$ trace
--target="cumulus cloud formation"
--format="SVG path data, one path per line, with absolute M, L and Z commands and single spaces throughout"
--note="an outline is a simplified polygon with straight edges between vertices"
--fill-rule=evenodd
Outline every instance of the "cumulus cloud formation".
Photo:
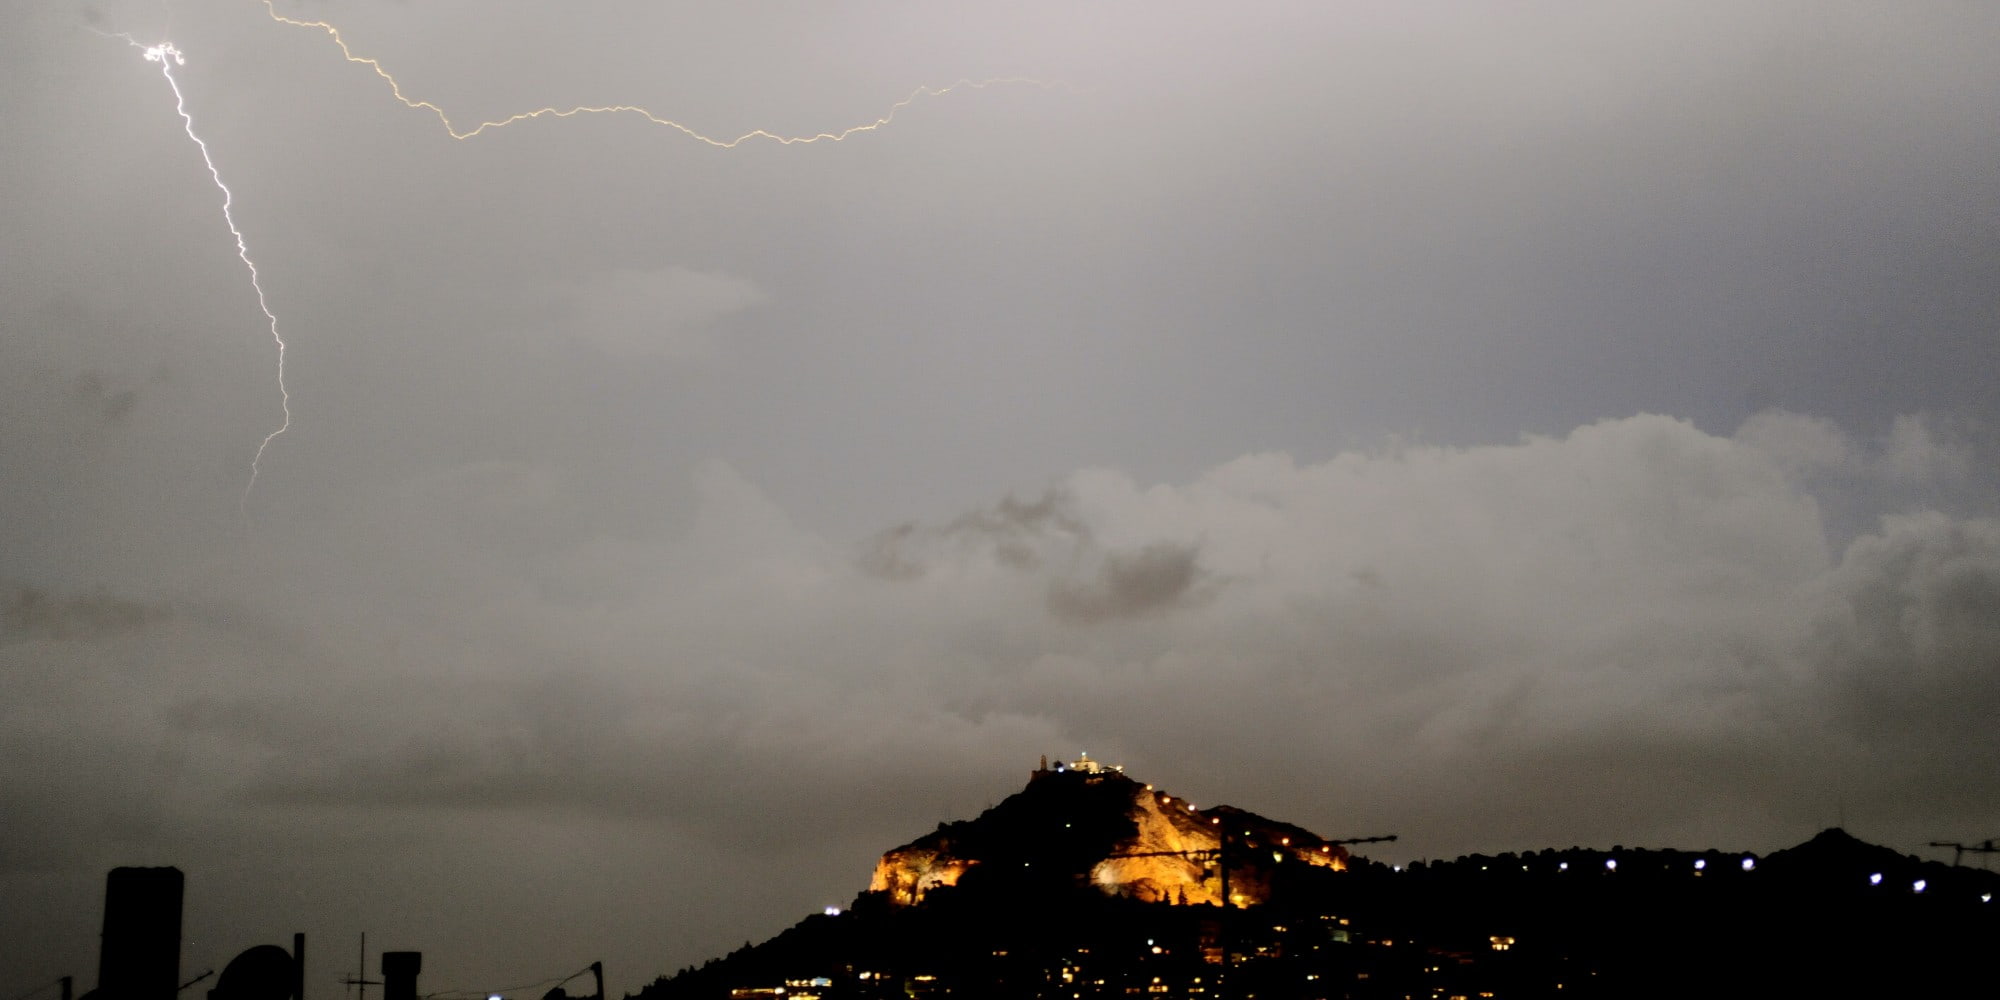
M 544 471 L 471 466 L 386 497 L 408 521 L 413 496 L 482 515 L 386 544 L 423 556 L 404 581 L 336 571 L 317 600 L 353 623 L 305 637 L 266 627 L 251 640 L 281 662 L 354 661 L 330 692 L 310 671 L 228 677 L 192 662 L 161 706 L 176 726 L 242 747 L 261 763 L 233 792 L 269 802 L 375 802 L 681 815 L 717 839 L 790 796 L 832 804 L 859 780 L 843 769 L 872 734 L 900 733 L 893 753 L 936 759 L 955 746 L 1029 755 L 1033 738 L 1071 738 L 1222 789 L 1241 767 L 1308 774 L 1340 762 L 1341 779 L 1276 789 L 1280 806 L 1324 823 L 1359 807 L 1383 820 L 1483 801 L 1498 781 L 1537 805 L 1496 829 L 1474 809 L 1428 831 L 1437 841 L 1544 836 L 1595 824 L 1605 803 L 1548 773 L 1583 756 L 1615 786 L 1720 758 L 1716 795 L 1754 801 L 1780 827 L 1856 785 L 1893 785 L 1874 752 L 1891 746 L 1969 765 L 1997 748 L 1983 721 L 1999 637 L 2000 527 L 1936 513 L 1892 517 L 1836 553 L 1794 463 L 1772 451 L 1769 420 L 1726 438 L 1665 417 L 1638 416 L 1502 446 L 1346 452 L 1312 464 L 1273 454 L 1243 456 L 1182 484 L 1143 485 L 1111 469 L 1076 472 L 1036 502 L 1008 500 L 932 527 L 910 525 L 873 538 L 855 560 L 798 526 L 733 468 L 710 462 L 697 476 L 700 510 L 682 535 L 620 546 L 556 537 L 505 560 L 489 549 L 542 511 L 578 502 Z M 188 636 L 111 599 L 22 594 L 9 619 L 86 665 L 90 646 L 115 630 L 150 629 L 170 648 Z M 331 734 L 310 720 L 273 721 L 324 696 L 374 705 L 376 737 L 308 753 L 278 752 L 271 733 Z M 457 612 L 422 595 L 431 580 L 465 576 L 490 606 Z M 1861 450 L 1826 424 L 1796 423 L 1821 439 L 1787 454 Z M 627 581 L 614 598 L 549 584 L 602 572 Z M 1978 815 L 1994 803 L 1983 797 L 1932 803 L 1936 813 Z M 1649 798 L 1639 831 L 1685 832 Z M 715 785 L 723 773 L 765 775 L 755 787 Z
M 1027 669 L 984 683 L 969 704 L 1049 713 L 1089 740 L 1186 767 L 1312 773 L 1340 762 L 1348 804 L 1390 823 L 1414 810 L 1448 826 L 1525 840 L 1596 828 L 1617 839 L 1619 823 L 1698 837 L 1708 813 L 1747 808 L 1778 828 L 1861 814 L 1857 789 L 1895 782 L 1869 761 L 1879 740 L 1968 766 L 1997 749 L 1993 736 L 1974 721 L 1989 699 L 1963 685 L 1992 677 L 1995 602 L 1984 600 L 2000 569 L 1991 520 L 1893 516 L 1837 552 L 1802 473 L 1853 456 L 1882 454 L 1821 420 L 1772 413 L 1723 438 L 1666 417 L 1636 416 L 1506 446 L 1353 452 L 1304 466 L 1283 455 L 1244 456 L 1183 485 L 1142 486 L 1111 470 L 1077 473 L 1057 489 L 1072 525 L 1062 533 L 1119 554 L 1076 576 L 1076 560 L 1015 561 L 1047 586 L 1049 608 L 1067 623 L 1168 606 L 1199 572 L 1228 585 L 1114 640 L 1051 629 L 1015 648 Z M 1996 804 L 1989 783 L 1975 779 L 1927 805 L 1934 815 L 1981 816 Z M 1005 588 L 976 562 L 930 562 L 925 587 Z M 1700 780 L 1704 806 L 1678 815 L 1670 800 L 1635 792 L 1652 780 L 1676 787 Z M 906 563 L 912 538 L 937 542 L 953 532 L 906 527 L 893 536 Z M 1121 721 L 1132 712 L 1177 720 L 1163 732 Z M 1893 662 L 1900 691 L 1885 703 L 1872 693 Z M 1341 817 L 1341 809 L 1293 790 L 1286 799 Z M 1906 705 L 1905 711 L 1863 724 L 1862 707 Z M 1448 800 L 1478 808 L 1447 820 Z
M 398 817 L 477 852 L 502 829 L 559 822 L 613 831 L 622 864 L 657 864 L 632 836 L 708 859 L 796 857 L 810 891 L 837 900 L 857 888 L 873 852 L 1006 794 L 1037 754 L 1079 746 L 1202 801 L 1226 799 L 1333 834 L 1399 831 L 1413 855 L 1593 842 L 1782 846 L 1836 819 L 1882 840 L 1983 828 L 2000 815 L 1999 756 L 2000 522 L 1933 512 L 1891 515 L 1842 545 L 1829 542 L 1810 471 L 1880 449 L 1811 418 L 1768 414 L 1723 437 L 1669 417 L 1642 415 L 1486 447 L 1397 446 L 1302 462 L 1281 454 L 1244 455 L 1181 483 L 1145 484 L 1116 469 L 1075 471 L 1033 501 L 1006 499 L 933 524 L 908 523 L 848 548 L 805 529 L 733 466 L 711 460 L 694 471 L 694 514 L 673 532 L 623 538 L 530 530 L 582 502 L 585 485 L 522 463 L 477 463 L 415 479 L 348 512 L 356 523 L 404 526 L 282 595 L 258 587 L 268 570 L 322 544 L 310 535 L 280 538 L 197 588 L 198 615 L 159 616 L 120 598 L 16 592 L 0 664 L 15 681 L 0 792 L 37 807 L 4 820 L 14 865 L 70 858 L 58 818 L 110 825 L 198 867 L 219 823 L 329 850 L 333 816 Z M 115 816 L 78 798 L 90 787 L 130 788 Z M 692 870 L 667 866 L 660 877 L 701 897 Z
M 1023 572 L 1039 568 L 1050 559 L 1068 559 L 1093 545 L 1092 532 L 1071 512 L 1072 500 L 1064 490 L 1050 490 L 1037 500 L 1024 501 L 1010 495 L 988 509 L 969 511 L 936 528 L 907 522 L 879 534 L 866 545 L 857 562 L 866 573 L 886 578 L 910 579 L 923 576 L 931 564 L 943 560 L 984 559 Z
M 1765 410 L 1753 415 L 1738 428 L 1735 439 L 1763 452 L 1790 474 L 1827 470 L 1845 470 L 1857 461 L 1850 439 L 1829 420 L 1778 410 Z
M 1048 608 L 1058 619 L 1087 624 L 1110 619 L 1140 616 L 1162 611 L 1188 600 L 1203 575 L 1198 563 L 1199 549 L 1162 541 L 1131 552 L 1106 553 L 1094 577 L 1087 581 L 1053 581 L 1048 594 Z
M 1835 713 L 1869 740 L 1898 746 L 1922 733 L 1937 752 L 1936 763 L 1950 769 L 1984 767 L 1995 742 L 1979 737 L 1980 719 L 1991 720 L 2000 709 L 2000 687 L 1993 682 L 2000 659 L 2000 523 L 1989 519 L 1960 521 L 1931 513 L 1885 517 L 1881 531 L 1855 540 L 1825 582 L 1827 595 L 1811 644 L 1828 683 Z
M 1906 486 L 1934 485 L 1962 478 L 1971 470 L 1972 449 L 1961 433 L 1940 426 L 1938 420 L 1923 414 L 1897 414 L 1887 431 L 1874 442 L 1856 442 L 1827 420 L 1779 410 L 1766 410 L 1752 416 L 1737 431 L 1735 438 L 1766 453 L 1791 475 L 1829 474 L 1876 480 Z
M 1972 460 L 1970 447 L 1964 442 L 1941 433 L 1934 422 L 1921 415 L 1904 414 L 1896 417 L 1875 462 L 1881 474 L 1895 480 L 1912 483 L 1928 483 L 1959 478 L 1968 474 Z
M 863 573 L 886 580 L 917 580 L 936 568 L 953 573 L 987 567 L 1045 577 L 1045 606 L 1060 621 L 1082 624 L 1146 615 L 1204 599 L 1208 590 L 1197 544 L 1155 540 L 1126 550 L 1106 550 L 1097 542 L 1097 532 L 1077 514 L 1073 494 L 1066 489 L 1051 489 L 1035 502 L 1008 496 L 990 508 L 969 512 L 935 528 L 908 522 L 876 535 L 864 546 L 855 563 Z

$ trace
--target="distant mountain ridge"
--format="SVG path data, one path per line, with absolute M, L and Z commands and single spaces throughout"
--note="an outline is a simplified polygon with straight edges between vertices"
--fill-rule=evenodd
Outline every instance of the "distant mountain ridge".
M 2000 874 L 1908 857 L 1832 828 L 1795 847 L 1771 853 L 1580 847 L 1465 857 L 1395 869 L 1357 857 L 1308 830 L 1226 806 L 1202 809 L 1086 758 L 1034 770 L 1026 787 L 971 820 L 954 822 L 885 853 L 850 910 L 809 917 L 776 937 L 650 984 L 638 1000 L 877 1000 L 948 995 L 1046 1000 L 1121 997 L 1247 998 L 1570 997 L 1899 996 L 1993 995 L 2000 928 Z

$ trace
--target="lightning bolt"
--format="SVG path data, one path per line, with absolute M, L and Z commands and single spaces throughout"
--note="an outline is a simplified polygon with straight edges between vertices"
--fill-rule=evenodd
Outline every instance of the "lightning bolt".
M 336 27 L 324 21 L 297 20 L 277 13 L 273 0 L 261 0 L 274 23 L 321 30 L 334 42 L 348 62 L 366 65 L 388 85 L 395 99 L 410 109 L 430 112 L 453 140 L 467 140 L 487 131 L 539 117 L 562 118 L 599 114 L 630 114 L 712 147 L 730 149 L 754 139 L 789 145 L 843 140 L 860 133 L 876 131 L 892 123 L 898 113 L 921 99 L 942 97 L 958 89 L 981 90 L 996 86 L 1029 85 L 1047 90 L 1067 85 L 1024 77 L 963 78 L 946 86 L 920 85 L 873 120 L 838 130 L 804 135 L 784 135 L 757 128 L 728 139 L 710 136 L 637 105 L 576 106 L 564 109 L 551 106 L 518 113 L 461 130 L 444 109 L 429 101 L 409 98 L 397 80 L 376 59 L 356 54 Z M 249 253 L 247 241 L 233 217 L 233 194 L 224 181 L 207 144 L 197 133 L 173 68 L 185 65 L 185 56 L 170 42 L 147 46 L 125 33 L 96 32 L 140 48 L 146 60 L 158 63 L 175 99 L 175 110 L 183 121 L 185 132 L 200 152 L 213 181 L 222 194 L 222 214 L 245 267 L 277 352 L 277 379 L 282 411 L 282 422 L 261 441 L 251 461 L 250 477 L 238 505 L 243 509 L 260 476 L 261 461 L 273 441 L 289 429 L 292 419 L 289 393 L 285 379 L 286 344 L 277 317 L 269 305 L 257 265 Z
M 960 89 L 981 90 L 994 86 L 1029 85 L 1048 90 L 1065 84 L 1022 77 L 998 77 L 975 80 L 964 78 L 945 86 L 920 85 L 876 119 L 835 131 L 801 135 L 783 135 L 757 128 L 731 138 L 720 138 L 702 133 L 682 123 L 664 118 L 639 105 L 574 106 L 569 108 L 545 107 L 483 122 L 462 130 L 442 107 L 428 101 L 413 99 L 404 93 L 398 81 L 375 59 L 355 54 L 337 28 L 324 21 L 297 20 L 277 13 L 273 0 L 262 0 L 271 19 L 282 24 L 322 30 L 338 47 L 347 61 L 368 66 L 388 85 L 395 99 L 410 109 L 427 111 L 434 115 L 450 137 L 456 140 L 468 140 L 486 131 L 539 117 L 566 118 L 582 115 L 609 114 L 634 114 L 653 124 L 674 130 L 693 140 L 718 148 L 729 149 L 756 138 L 786 145 L 827 141 L 838 142 L 857 134 L 875 131 L 889 125 L 898 113 L 920 99 L 940 97 Z
M 269 306 L 256 264 L 250 255 L 245 237 L 233 217 L 233 194 L 222 178 L 207 143 L 197 134 L 182 91 L 173 71 L 174 67 L 185 65 L 185 56 L 169 41 L 146 47 L 127 34 L 116 35 L 141 50 L 146 61 L 158 63 L 175 99 L 175 110 L 183 121 L 185 132 L 199 150 L 215 185 L 222 192 L 222 214 L 228 229 L 234 238 L 239 257 L 245 266 L 260 309 L 267 320 L 270 333 L 278 351 L 277 376 L 283 419 L 280 426 L 268 434 L 259 445 L 251 463 L 250 477 L 239 503 L 239 509 L 244 508 L 259 476 L 261 460 L 273 440 L 288 429 L 291 421 L 288 390 L 285 381 L 285 357 L 287 345 L 280 333 L 278 317 Z

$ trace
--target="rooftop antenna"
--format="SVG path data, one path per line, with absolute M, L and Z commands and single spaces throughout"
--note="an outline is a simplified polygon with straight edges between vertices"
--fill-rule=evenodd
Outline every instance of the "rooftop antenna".
M 1950 847 L 1954 849 L 1953 867 L 1957 867 L 1961 864 L 1963 854 L 1969 852 L 1985 855 L 2000 853 L 2000 846 L 1996 846 L 1995 840 L 1989 839 L 1983 842 L 1975 844 L 1966 844 L 1954 842 L 1931 841 L 1928 846 L 1939 847 Z M 1982 869 L 1986 866 L 1982 858 Z
M 356 1000 L 365 1000 L 366 985 L 381 985 L 381 981 L 369 980 L 365 978 L 365 946 L 366 938 L 365 931 L 360 934 L 360 944 L 357 957 L 357 968 L 355 976 L 342 979 L 343 984 L 356 988 Z

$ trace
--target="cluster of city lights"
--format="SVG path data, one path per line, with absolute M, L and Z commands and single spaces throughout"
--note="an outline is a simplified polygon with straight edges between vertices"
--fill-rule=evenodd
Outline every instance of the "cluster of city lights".
M 1746 873 L 1755 871 L 1758 867 L 1755 855 L 1745 855 L 1738 861 L 1738 868 Z M 1910 883 L 1910 893 L 1923 895 L 1931 887 L 1927 879 L 1917 878 Z M 1616 873 L 1621 869 L 1617 857 L 1605 857 L 1602 869 L 1608 873 Z M 1707 858 L 1696 858 L 1690 864 L 1697 877 L 1709 869 Z M 1886 877 L 1883 872 L 1874 872 L 1867 876 L 1868 885 L 1878 887 L 1884 884 Z M 1557 872 L 1568 872 L 1571 866 L 1569 861 L 1560 861 L 1555 867 Z M 1982 903 L 1990 903 L 1993 898 L 1993 892 L 1981 892 L 1979 898 Z M 1392 866 L 1392 871 L 1401 872 L 1405 870 L 1401 865 Z M 1523 871 L 1531 870 L 1529 865 L 1521 865 Z M 1488 870 L 1488 866 L 1482 865 L 1481 870 Z

